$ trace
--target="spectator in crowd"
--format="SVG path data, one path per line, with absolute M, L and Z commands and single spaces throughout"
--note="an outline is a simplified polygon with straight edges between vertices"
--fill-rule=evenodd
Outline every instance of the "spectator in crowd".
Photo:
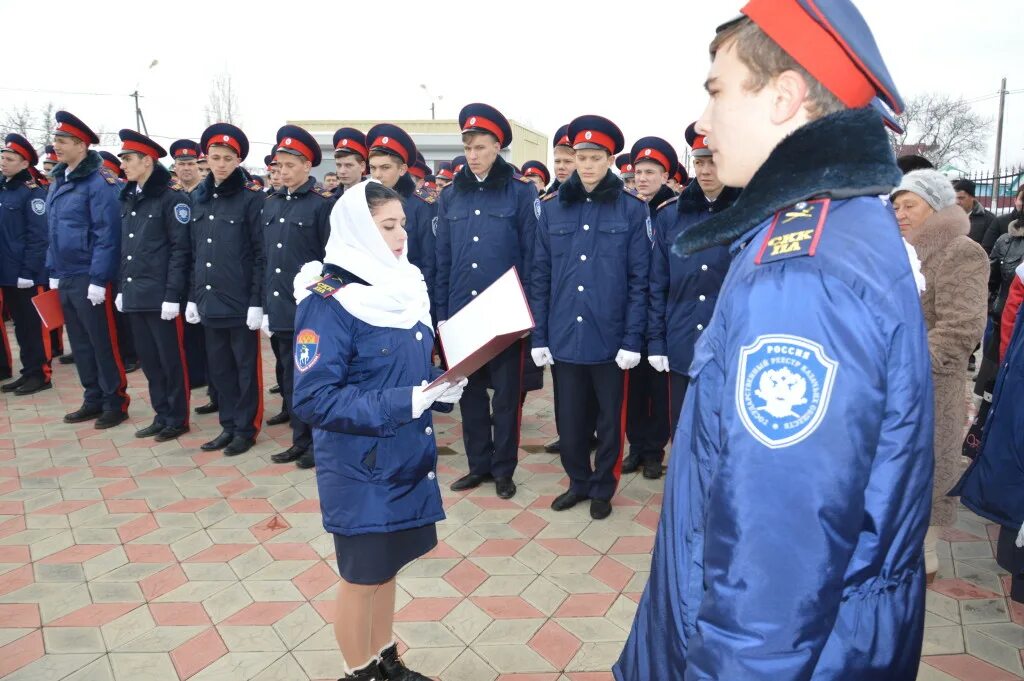
M 1013 209 L 1008 213 L 999 216 L 993 221 L 981 242 L 986 251 L 990 253 L 999 237 L 1007 233 L 1010 222 L 1017 220 L 1024 215 L 1024 186 L 1020 186 L 1015 197 Z
M 930 582 L 938 571 L 936 548 L 939 527 L 952 526 L 956 520 L 956 500 L 945 495 L 960 476 L 961 446 L 966 413 L 963 369 L 965 361 L 982 335 L 985 325 L 986 284 L 988 272 L 983 249 L 968 238 L 970 224 L 966 214 L 956 203 L 956 195 L 948 179 L 938 171 L 926 169 L 908 172 L 891 196 L 901 234 L 916 250 L 926 282 L 922 298 L 932 364 L 935 409 L 933 509 L 925 543 L 925 568 Z
M 964 211 L 969 215 L 970 227 L 969 237 L 977 243 L 981 243 L 991 224 L 996 219 L 994 214 L 982 207 L 976 198 L 976 183 L 968 179 L 959 179 L 952 184 L 956 194 L 956 201 Z
M 994 323 L 998 323 L 1001 318 L 1008 291 L 1013 281 L 1016 269 L 1024 258 L 1024 219 L 1019 217 L 1008 224 L 1007 232 L 998 238 L 990 253 L 991 276 L 990 277 L 991 315 Z
M 340 183 L 338 175 L 336 172 L 329 172 L 325 174 L 323 184 L 328 191 L 332 191 L 338 187 Z

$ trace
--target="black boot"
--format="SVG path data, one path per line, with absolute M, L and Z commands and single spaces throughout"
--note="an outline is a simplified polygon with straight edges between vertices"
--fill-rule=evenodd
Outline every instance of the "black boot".
M 24 384 L 29 377 L 23 373 L 19 378 L 12 382 L 0 386 L 0 391 L 5 393 L 10 392 L 14 392 Z
M 636 472 L 642 464 L 640 456 L 636 454 L 630 453 L 623 461 L 621 469 L 621 474 L 631 474 Z
M 50 389 L 53 386 L 51 382 L 38 375 L 33 375 L 26 379 L 21 386 L 14 390 L 14 394 L 20 396 L 33 394 L 41 391 Z
M 384 676 L 378 664 L 377 659 L 369 663 L 365 666 L 355 670 L 347 674 L 337 681 L 386 681 L 389 677 Z
M 379 664 L 380 671 L 382 672 L 382 678 L 387 681 L 429 681 L 428 677 L 407 668 L 398 656 L 397 648 L 397 644 L 392 644 L 391 646 L 382 651 Z
M 211 400 L 209 403 L 194 408 L 194 412 L 198 414 L 209 414 L 214 413 L 219 411 L 219 406 L 217 402 Z

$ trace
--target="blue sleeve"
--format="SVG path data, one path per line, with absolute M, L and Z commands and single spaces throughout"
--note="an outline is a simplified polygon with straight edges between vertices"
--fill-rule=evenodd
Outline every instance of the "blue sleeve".
M 296 361 L 292 410 L 304 422 L 317 429 L 363 436 L 386 437 L 394 436 L 399 426 L 412 421 L 411 386 L 367 390 L 348 383 L 350 363 L 355 355 L 355 324 L 335 300 L 310 296 L 297 307 L 295 324 L 296 334 L 294 349 L 297 358 L 302 349 L 304 334 L 310 331 L 318 337 L 315 347 L 308 348 L 315 358 L 304 371 Z
M 248 203 L 246 217 L 249 230 L 249 244 L 250 256 L 253 262 L 249 296 L 248 307 L 263 307 L 263 281 L 266 259 L 266 255 L 264 251 L 263 228 L 260 217 L 265 197 L 262 192 L 251 192 L 253 196 Z
M 446 321 L 448 317 L 450 274 L 452 260 L 449 225 L 446 214 L 445 192 L 442 192 L 437 205 L 437 224 L 435 269 L 433 274 L 434 282 L 434 303 L 437 321 Z M 448 192 L 455 191 L 449 188 Z
M 455 405 L 441 402 L 434 402 L 430 410 L 442 413 L 449 413 L 453 411 Z M 430 380 L 433 381 L 440 377 L 444 372 L 444 370 L 435 366 L 431 368 L 430 375 Z
M 188 196 L 183 192 L 171 191 L 172 197 L 165 206 L 164 220 L 171 247 L 163 302 L 178 303 L 186 296 L 189 284 L 189 271 L 192 251 L 190 234 L 191 220 L 191 206 Z M 180 220 L 177 206 L 182 204 L 187 205 L 190 209 L 184 223 Z
M 529 290 L 538 219 L 536 206 L 540 204 L 534 185 L 531 183 L 522 187 L 518 193 L 517 220 L 519 231 L 520 259 L 517 265 L 518 274 L 525 291 Z
M 420 268 L 431 296 L 433 292 L 436 263 L 436 238 L 434 232 L 434 223 L 437 212 L 437 203 L 430 204 L 418 199 L 414 199 L 420 203 L 416 213 L 417 223 L 414 228 L 418 238 L 417 248 L 419 252 Z
M 89 283 L 96 286 L 116 285 L 120 263 L 121 237 L 121 224 L 119 194 L 118 186 L 109 184 L 98 172 L 88 182 L 90 221 L 89 229 L 93 248 L 89 277 Z
M 651 257 L 649 277 L 647 328 L 648 352 L 650 356 L 667 356 L 667 307 L 671 279 L 670 258 L 671 257 L 666 234 L 671 221 L 665 216 L 673 211 L 661 210 L 656 221 L 655 237 Z M 677 367 L 676 371 L 683 371 L 684 367 Z
M 45 277 L 44 267 L 46 263 L 47 253 L 47 220 L 45 212 L 45 189 L 38 187 L 28 191 L 28 197 L 23 207 L 26 228 L 24 257 L 18 277 L 40 283 Z M 33 203 L 42 200 L 44 208 L 42 213 L 36 212 Z
M 636 352 L 641 352 L 646 331 L 648 296 L 648 284 L 651 255 L 651 241 L 648 236 L 647 222 L 650 218 L 646 205 L 638 206 L 631 218 L 631 235 L 627 250 L 628 271 L 627 276 L 627 300 L 625 328 L 621 349 Z
M 809 680 L 836 621 L 849 564 L 865 522 L 865 497 L 887 407 L 887 357 L 895 332 L 880 330 L 877 315 L 848 285 L 826 274 L 808 257 L 761 266 L 731 286 L 729 296 L 719 300 L 716 356 L 724 358 L 722 367 L 713 360 L 691 370 L 721 373 L 724 391 L 703 409 L 714 410 L 723 447 L 709 492 L 704 545 L 704 595 L 697 616 L 697 633 L 690 644 L 685 681 L 764 678 L 769 667 L 772 681 Z
M 529 300 L 532 314 L 534 318 L 535 327 L 531 334 L 531 344 L 533 349 L 548 347 L 548 312 L 550 304 L 551 273 L 550 238 L 548 230 L 547 215 L 542 201 L 540 214 L 537 223 L 533 253 L 533 262 L 530 273 Z

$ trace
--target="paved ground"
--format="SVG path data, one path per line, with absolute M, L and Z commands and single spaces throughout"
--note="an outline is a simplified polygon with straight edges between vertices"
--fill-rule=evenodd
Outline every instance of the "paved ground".
M 130 374 L 132 424 L 106 431 L 61 423 L 61 416 L 79 405 L 81 393 L 73 367 L 56 367 L 55 389 L 30 398 L 0 398 L 0 677 L 6 681 L 176 681 L 180 679 L 286 681 L 338 678 L 343 665 L 331 631 L 335 574 L 330 538 L 322 530 L 313 473 L 271 464 L 268 456 L 289 444 L 287 426 L 265 429 L 256 448 L 236 459 L 199 451 L 198 445 L 218 432 L 215 416 L 196 417 L 191 435 L 164 445 L 132 438 L 134 430 L 150 423 L 142 371 Z M 517 498 L 502 502 L 488 488 L 466 495 L 446 492 L 447 484 L 465 470 L 458 418 L 439 416 L 436 423 L 439 444 L 446 446 L 438 468 L 449 519 L 439 526 L 440 547 L 401 574 L 396 628 L 410 666 L 446 681 L 606 681 L 625 638 L 647 576 L 662 487 L 632 476 L 625 478 L 611 519 L 592 523 L 585 507 L 562 513 L 550 512 L 549 501 L 564 488 L 558 458 L 543 454 L 540 446 L 553 435 L 550 395 L 546 390 L 527 400 Z M 997 681 L 1023 678 L 1024 607 L 1006 602 L 1003 576 L 992 559 L 992 530 L 966 511 L 941 544 L 942 572 L 928 595 L 928 628 L 920 679 Z M 268 415 L 277 412 L 279 397 L 267 395 Z

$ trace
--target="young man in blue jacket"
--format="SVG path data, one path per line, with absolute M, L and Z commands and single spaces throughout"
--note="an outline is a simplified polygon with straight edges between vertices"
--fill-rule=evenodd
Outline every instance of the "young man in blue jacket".
M 867 106 L 876 93 L 897 113 L 903 105 L 865 22 L 848 0 L 750 1 L 742 17 L 722 26 L 711 45 L 712 63 L 706 85 L 710 99 L 696 131 L 706 136 L 723 184 L 744 188 L 734 205 L 684 232 L 673 248 L 689 255 L 715 245 L 728 245 L 734 256 L 710 324 L 699 338 L 689 373 L 691 382 L 678 424 L 650 576 L 630 637 L 613 671 L 617 681 L 770 679 L 774 681 L 901 681 L 917 675 L 923 635 L 925 582 L 923 543 L 931 509 L 933 404 L 928 338 L 914 275 L 891 208 L 877 198 L 902 178 L 879 115 Z
M 53 145 L 60 162 L 54 167 L 46 207 L 50 236 L 46 262 L 51 288 L 59 288 L 65 323 L 84 393 L 83 406 L 63 417 L 66 424 L 95 420 L 95 428 L 104 429 L 118 425 L 126 419 L 130 400 L 126 392 L 127 382 L 118 342 L 113 303 L 113 285 L 117 280 L 120 255 L 121 225 L 119 198 L 120 184 L 116 175 L 104 166 L 102 156 L 87 147 L 99 143 L 99 139 L 84 122 L 66 111 L 57 111 Z

